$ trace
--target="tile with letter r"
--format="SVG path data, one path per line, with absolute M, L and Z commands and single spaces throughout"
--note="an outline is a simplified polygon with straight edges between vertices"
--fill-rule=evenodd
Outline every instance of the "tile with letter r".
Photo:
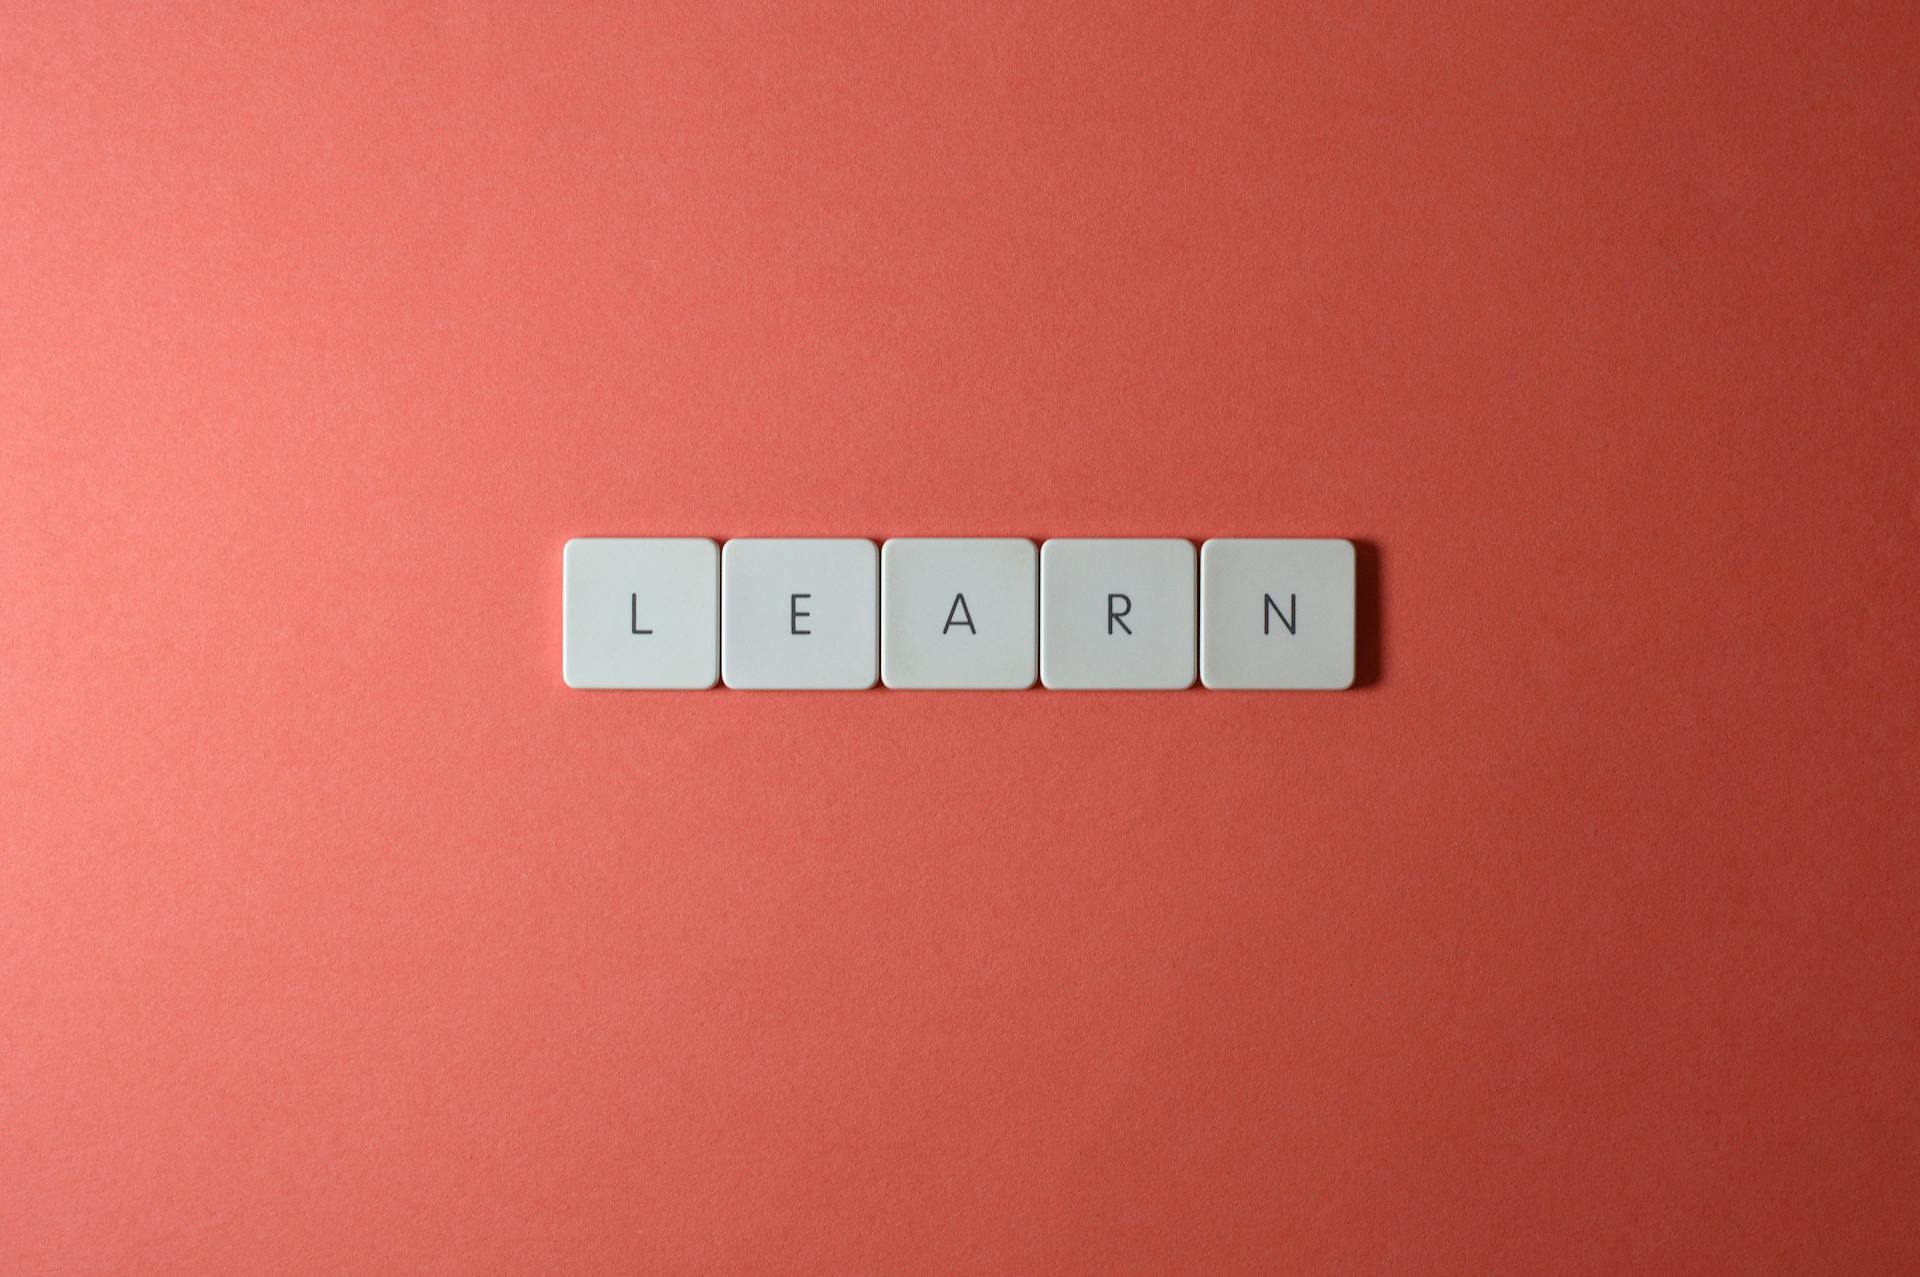
M 1101 539 L 1049 539 L 1041 549 L 1041 682 L 1049 689 L 1183 689 L 1194 683 L 1196 639 L 1196 569 L 1193 543 L 1179 538 Z

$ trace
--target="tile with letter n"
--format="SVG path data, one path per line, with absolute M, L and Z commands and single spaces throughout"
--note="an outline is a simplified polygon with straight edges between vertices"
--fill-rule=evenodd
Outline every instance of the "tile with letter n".
M 1201 551 L 1201 679 L 1211 689 L 1341 690 L 1352 686 L 1355 675 L 1356 552 L 1352 542 L 1342 539 L 1217 539 L 1205 541 Z

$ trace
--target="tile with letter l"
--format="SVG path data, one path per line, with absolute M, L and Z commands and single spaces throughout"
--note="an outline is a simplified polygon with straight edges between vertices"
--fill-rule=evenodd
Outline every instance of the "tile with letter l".
M 864 689 L 874 686 L 878 662 L 878 551 L 872 540 L 851 538 L 738 538 L 727 541 L 722 552 L 722 679 L 728 687 L 740 689 Z
M 1201 551 L 1201 678 L 1209 689 L 1341 690 L 1352 686 L 1355 674 L 1356 553 L 1352 542 L 1342 539 L 1255 539 L 1221 538 L 1205 541 Z
M 1194 546 L 1186 539 L 1067 539 L 1047 540 L 1041 549 L 1041 682 L 1050 689 L 1179 689 L 1191 686 L 1195 676 L 1196 628 L 1196 571 Z
M 718 674 L 719 596 L 719 550 L 714 541 L 703 538 L 575 538 L 563 550 L 563 679 L 570 687 L 593 689 L 699 689 L 712 687 Z
M 882 545 L 881 663 L 883 684 L 895 689 L 1021 689 L 1031 687 L 1037 674 L 1037 553 L 1032 541 L 1022 538 L 892 538 Z

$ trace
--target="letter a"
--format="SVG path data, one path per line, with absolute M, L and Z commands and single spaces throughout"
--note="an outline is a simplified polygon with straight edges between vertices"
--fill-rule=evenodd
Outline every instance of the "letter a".
M 971 618 L 969 609 L 963 593 L 957 593 L 955 597 L 942 631 L 943 636 L 956 625 L 961 625 L 977 636 L 977 630 Z

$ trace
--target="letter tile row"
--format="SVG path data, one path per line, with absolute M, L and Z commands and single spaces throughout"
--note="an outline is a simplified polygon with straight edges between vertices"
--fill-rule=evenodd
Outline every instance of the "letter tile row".
M 722 545 L 705 538 L 581 538 L 567 542 L 564 558 L 563 677 L 574 688 L 737 689 L 865 689 L 879 681 L 895 689 L 1025 689 L 1037 680 L 1048 689 L 1182 689 L 1198 680 L 1213 689 L 1344 689 L 1354 678 L 1356 567 L 1353 543 L 1342 539 L 1215 538 L 1200 545 L 1178 538 L 1056 538 L 1039 545 L 1025 538 L 894 538 L 883 544 L 855 538 L 734 538 Z

